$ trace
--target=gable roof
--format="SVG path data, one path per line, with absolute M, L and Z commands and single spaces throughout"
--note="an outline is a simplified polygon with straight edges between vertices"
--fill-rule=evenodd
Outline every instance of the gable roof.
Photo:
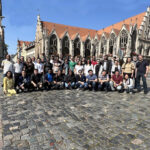
M 23 46 L 24 43 L 26 45 L 24 46 L 28 46 L 32 43 L 34 42 L 28 41 L 24 41 L 18 40 L 18 46 L 21 47 Z
M 97 30 L 90 29 L 77 27 L 71 26 L 60 24 L 53 23 L 49 22 L 41 21 L 43 28 L 46 28 L 48 32 L 49 35 L 55 28 L 55 30 L 59 38 L 62 38 L 65 33 L 68 32 L 69 35 L 72 41 L 74 39 L 77 33 L 79 33 L 82 41 L 83 41 L 87 38 L 84 37 L 90 35 L 91 38 L 94 38 L 97 32 Z
M 117 35 L 118 35 L 120 31 L 121 30 L 123 25 L 125 25 L 125 26 L 129 32 L 130 28 L 130 24 L 137 24 L 137 26 L 138 30 L 143 20 L 143 16 L 144 17 L 146 12 L 142 12 L 144 13 L 141 13 L 137 15 L 124 20 L 113 25 L 107 27 L 98 31 L 99 36 L 100 35 L 104 32 L 108 33 L 109 35 L 113 28 L 115 32 Z

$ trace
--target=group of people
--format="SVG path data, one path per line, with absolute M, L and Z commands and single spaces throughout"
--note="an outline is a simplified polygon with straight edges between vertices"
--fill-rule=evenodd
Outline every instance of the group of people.
M 98 59 L 94 56 L 91 58 L 87 59 L 79 57 L 62 58 L 58 57 L 52 55 L 50 59 L 44 57 L 35 59 L 35 57 L 29 58 L 25 61 L 23 56 L 17 59 L 17 63 L 12 63 L 10 55 L 7 55 L 5 60 L 3 60 L 1 66 L 3 69 L 3 88 L 4 94 L 11 95 L 22 92 L 26 92 L 42 90 L 51 90 L 56 89 L 54 90 L 68 89 L 72 90 L 73 89 L 83 90 L 104 91 L 108 92 L 109 91 L 117 91 L 121 92 L 134 93 L 136 88 L 137 93 L 141 91 L 140 79 L 142 78 L 144 91 L 145 95 L 148 92 L 147 87 L 146 79 L 148 72 L 149 65 L 147 61 L 143 59 L 142 55 L 130 57 L 126 59 L 126 62 L 122 62 L 116 57 L 109 59 L 107 55 L 102 58 L 104 59 Z

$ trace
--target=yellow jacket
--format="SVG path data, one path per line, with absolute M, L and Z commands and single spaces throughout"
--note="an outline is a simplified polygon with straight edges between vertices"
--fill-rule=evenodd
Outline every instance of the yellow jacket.
M 11 89 L 14 89 L 14 83 L 13 79 L 9 79 L 8 77 L 4 77 L 3 82 L 3 91 L 7 91 Z

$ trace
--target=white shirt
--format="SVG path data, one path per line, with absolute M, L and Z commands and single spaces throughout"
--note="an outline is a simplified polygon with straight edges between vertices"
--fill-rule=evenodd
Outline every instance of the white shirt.
M 124 82 L 123 83 L 125 88 L 133 88 L 133 79 L 129 78 L 128 80 L 124 80 Z
M 23 68 L 23 64 L 21 62 L 20 64 L 16 63 L 15 62 L 14 67 L 15 73 L 21 73 Z
M 39 70 L 38 71 L 38 73 L 43 73 L 43 64 L 41 63 L 36 63 L 35 65 L 35 69 Z
M 88 71 L 91 70 L 92 70 L 92 66 L 90 65 L 84 65 L 84 72 L 85 76 L 88 76 L 89 75 Z
M 76 65 L 75 68 L 75 72 L 77 75 L 79 70 L 83 70 L 83 66 L 81 65 Z
M 60 67 L 60 63 L 53 63 L 53 72 L 56 73 L 57 73 Z
M 12 62 L 7 60 L 6 58 L 5 60 L 3 60 L 1 65 L 3 68 L 3 74 L 6 74 L 8 72 L 6 71 L 11 71 L 13 74 L 13 63 Z

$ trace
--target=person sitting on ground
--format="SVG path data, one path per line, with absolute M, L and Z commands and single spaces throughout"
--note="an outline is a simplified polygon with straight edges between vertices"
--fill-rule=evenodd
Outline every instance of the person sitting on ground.
M 38 73 L 38 69 L 34 69 L 34 72 L 31 76 L 31 83 L 33 90 L 41 90 L 43 87 L 42 78 Z
M 53 84 L 53 71 L 50 69 L 48 69 L 48 73 L 45 74 L 44 81 L 44 86 L 46 90 L 50 90 L 52 88 Z
M 75 84 L 76 80 L 74 73 L 73 74 L 72 70 L 69 70 L 69 74 L 65 76 L 64 80 L 65 82 L 65 88 L 67 89 L 71 89 L 75 88 Z
M 64 75 L 63 77 L 62 73 L 60 69 L 54 77 L 54 89 L 59 89 L 57 90 L 62 89 L 64 88 Z
M 107 73 L 106 75 L 106 71 L 103 71 L 101 75 L 99 77 L 98 89 L 101 91 L 105 90 L 107 92 L 109 88 L 109 77 Z
M 111 90 L 113 91 L 118 90 L 116 91 L 122 92 L 122 91 L 123 77 L 120 75 L 118 70 L 117 70 L 114 75 L 112 75 L 110 83 Z
M 30 79 L 31 78 L 27 75 L 26 70 L 25 72 L 23 69 L 22 74 L 19 78 L 18 83 L 18 87 L 17 85 L 18 89 L 17 87 L 18 91 L 24 92 L 29 90 L 31 86 Z
M 93 70 L 89 70 L 88 72 L 89 74 L 86 78 L 86 83 L 87 83 L 85 87 L 85 89 L 89 88 L 89 90 L 97 91 L 96 90 L 97 77 L 94 73 L 93 75 Z
M 126 92 L 129 93 L 133 93 L 134 84 L 133 83 L 133 79 L 128 77 L 130 76 L 127 74 L 126 73 L 125 78 L 123 82 L 123 85 Z
M 11 96 L 16 94 L 16 92 L 14 88 L 14 83 L 13 76 L 11 71 L 8 71 L 6 74 L 6 75 L 3 80 L 3 90 L 4 94 L 8 95 L 6 96 Z
M 86 78 L 83 74 L 83 71 L 81 70 L 79 70 L 77 75 L 76 76 L 76 87 L 80 89 L 84 89 L 86 82 Z

